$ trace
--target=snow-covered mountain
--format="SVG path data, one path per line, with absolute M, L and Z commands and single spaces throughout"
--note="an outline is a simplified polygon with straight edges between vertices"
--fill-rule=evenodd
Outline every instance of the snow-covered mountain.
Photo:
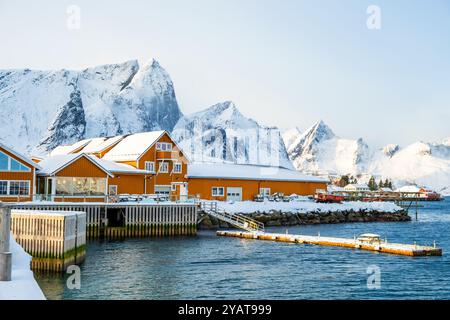
M 390 144 L 380 149 L 372 149 L 361 139 L 354 140 L 339 138 L 333 132 L 323 121 L 320 121 L 304 132 L 300 133 L 294 139 L 292 135 L 284 136 L 289 156 L 298 170 L 319 174 L 335 174 L 339 175 L 348 174 L 358 176 L 363 180 L 372 175 L 384 179 L 393 179 L 397 186 L 409 184 L 415 184 L 429 187 L 446 194 L 450 194 L 450 149 L 449 138 L 439 143 L 432 143 L 418 142 L 403 148 L 396 144 Z
M 22 152 L 45 153 L 60 144 L 69 144 L 85 138 L 120 134 L 162 129 L 171 130 L 182 115 L 177 103 L 172 81 L 166 71 L 154 59 L 142 67 L 134 60 L 123 63 L 100 66 L 80 71 L 32 71 L 28 69 L 22 70 L 0 70 L 0 108 L 2 115 L 0 119 L 0 139 Z
M 298 134 L 296 138 L 290 137 L 290 139 L 285 139 L 288 153 L 296 168 L 299 170 L 315 174 L 322 174 L 327 173 L 334 174 L 347 173 L 349 172 L 357 174 L 365 172 L 367 168 L 368 152 L 368 145 L 361 139 L 355 140 L 343 139 L 336 136 L 333 132 L 323 121 L 319 121 L 303 133 Z
M 182 117 L 176 125 L 172 133 L 173 137 L 187 154 L 191 161 L 198 162 L 229 162 L 243 164 L 253 164 L 272 165 L 293 168 L 285 148 L 280 132 L 277 128 L 259 125 L 256 121 L 243 116 L 231 100 L 211 106 L 203 111 Z

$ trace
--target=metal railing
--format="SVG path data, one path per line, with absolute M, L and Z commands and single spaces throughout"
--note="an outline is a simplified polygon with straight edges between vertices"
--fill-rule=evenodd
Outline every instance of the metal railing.
M 233 214 L 229 213 L 222 209 L 218 208 L 217 202 L 211 201 L 201 201 L 200 204 L 200 208 L 206 213 L 220 220 L 228 223 L 238 228 L 251 232 L 265 232 L 264 224 L 260 222 L 240 214 Z

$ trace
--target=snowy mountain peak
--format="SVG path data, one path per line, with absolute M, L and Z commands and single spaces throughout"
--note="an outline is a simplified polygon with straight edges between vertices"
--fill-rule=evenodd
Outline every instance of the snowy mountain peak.
M 49 151 L 57 144 L 71 143 L 75 140 L 100 136 L 110 136 L 125 133 L 130 133 L 163 129 L 171 130 L 182 115 L 177 103 L 172 81 L 167 73 L 155 59 L 142 68 L 136 59 L 122 63 L 97 66 L 78 71 L 61 70 L 57 71 L 17 70 L 0 70 L 0 109 L 3 115 L 0 119 L 0 140 L 6 141 L 19 151 L 40 153 Z
M 442 141 L 442 144 L 446 146 L 450 146 L 450 137 L 447 138 Z
M 388 157 L 390 158 L 396 154 L 400 149 L 399 145 L 397 144 L 389 144 L 382 148 L 382 153 Z
M 233 102 L 227 101 L 212 106 L 202 111 L 182 117 L 173 129 L 172 136 L 187 153 L 190 159 L 195 162 L 227 162 L 243 164 L 253 164 L 272 165 L 293 168 L 289 159 L 278 129 L 260 125 L 254 120 L 244 117 Z
M 315 137 L 317 141 L 321 141 L 333 138 L 335 135 L 331 129 L 323 120 L 319 120 L 316 124 L 314 124 L 310 130 L 310 134 L 315 136 Z
M 216 115 L 220 115 L 224 114 L 230 119 L 234 116 L 242 116 L 242 115 L 232 101 L 226 101 L 224 102 L 218 103 L 210 107 L 203 111 L 201 111 L 193 115 L 205 114 Z
M 294 143 L 298 136 L 300 136 L 302 132 L 299 128 L 300 127 L 296 127 L 286 130 L 282 133 L 282 137 L 284 142 L 287 149 L 289 149 L 292 144 Z

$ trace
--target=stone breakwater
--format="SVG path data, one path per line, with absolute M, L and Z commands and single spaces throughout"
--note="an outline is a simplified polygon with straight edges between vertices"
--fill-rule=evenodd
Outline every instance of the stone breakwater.
M 411 218 L 406 210 L 402 210 L 394 212 L 366 211 L 358 211 L 348 210 L 350 211 L 330 212 L 319 212 L 297 213 L 276 211 L 247 213 L 244 215 L 256 220 L 265 224 L 266 227 L 277 226 L 290 226 L 303 225 L 326 224 L 348 223 L 361 222 L 400 222 L 411 221 Z M 199 226 L 200 229 L 210 229 L 232 228 L 232 226 L 209 215 L 205 215 L 202 220 Z

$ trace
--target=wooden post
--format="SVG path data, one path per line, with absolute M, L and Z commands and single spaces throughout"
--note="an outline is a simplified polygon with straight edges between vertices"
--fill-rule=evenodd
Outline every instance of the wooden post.
M 0 281 L 11 281 L 12 265 L 12 255 L 10 251 L 10 243 L 9 239 L 10 235 L 10 220 L 11 216 L 10 209 L 4 206 L 0 202 Z

